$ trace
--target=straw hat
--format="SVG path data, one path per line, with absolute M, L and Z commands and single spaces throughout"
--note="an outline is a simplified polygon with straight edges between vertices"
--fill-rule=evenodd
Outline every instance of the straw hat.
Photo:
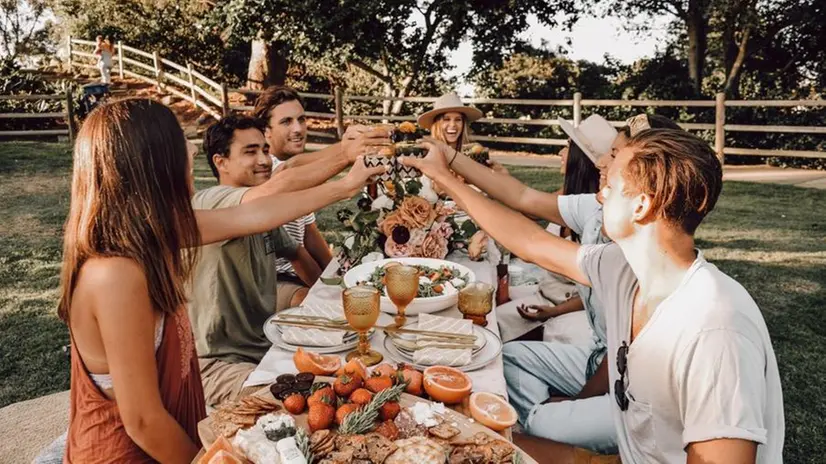
M 600 157 L 610 152 L 613 142 L 617 135 L 616 129 L 606 120 L 598 115 L 591 115 L 580 123 L 579 127 L 574 127 L 572 123 L 561 118 L 558 121 L 562 129 L 571 139 L 588 157 L 595 164 Z
M 424 113 L 418 117 L 418 124 L 421 128 L 430 129 L 435 119 L 440 115 L 450 112 L 458 112 L 463 114 L 466 118 L 468 122 L 472 122 L 483 117 L 483 113 L 479 110 L 473 107 L 465 106 L 456 92 L 450 92 L 441 96 L 435 101 L 433 110 Z

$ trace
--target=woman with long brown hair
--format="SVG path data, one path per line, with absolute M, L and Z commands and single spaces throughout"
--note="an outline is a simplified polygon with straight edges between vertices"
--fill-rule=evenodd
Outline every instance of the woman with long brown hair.
M 85 120 L 75 147 L 71 207 L 65 230 L 60 315 L 68 324 L 72 341 L 71 408 L 65 462 L 190 462 L 200 449 L 196 425 L 206 415 L 196 353 L 186 308 L 187 286 L 199 245 L 268 231 L 301 215 L 356 194 L 369 177 L 382 169 L 367 169 L 359 161 L 345 178 L 312 188 L 312 201 L 294 201 L 310 191 L 273 195 L 232 208 L 197 212 L 191 208 L 193 153 L 174 114 L 162 104 L 146 99 L 128 99 L 100 106 Z

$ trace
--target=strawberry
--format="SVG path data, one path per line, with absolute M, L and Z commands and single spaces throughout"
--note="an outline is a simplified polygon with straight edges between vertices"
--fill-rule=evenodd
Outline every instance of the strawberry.
M 420 372 L 408 366 L 403 366 L 399 372 L 400 381 L 407 383 L 407 387 L 405 388 L 405 392 L 416 396 L 422 396 L 424 392 L 423 387 L 423 374 Z
M 311 432 L 313 432 L 324 429 L 329 429 L 332 425 L 335 419 L 336 413 L 335 408 L 326 402 L 321 401 L 309 407 L 308 417 L 307 422 Z
M 374 393 L 378 393 L 393 386 L 393 382 L 391 378 L 387 376 L 382 375 L 378 373 L 374 373 L 374 375 L 365 381 L 365 387 L 369 390 Z
M 328 404 L 332 404 L 336 399 L 335 393 L 331 387 L 325 387 L 314 392 L 307 400 L 307 405 L 311 407 L 316 404 L 325 400 Z
M 338 377 L 335 382 L 333 387 L 336 394 L 341 397 L 348 398 L 354 391 L 362 386 L 362 378 L 357 374 L 345 374 Z
M 380 416 L 382 421 L 394 420 L 396 416 L 401 412 L 401 408 L 398 402 L 386 402 L 380 409 Z
M 391 365 L 387 363 L 383 363 L 375 367 L 374 367 L 372 371 L 373 375 L 377 375 L 377 373 L 383 376 L 392 377 L 397 373 L 396 369 Z
M 346 416 L 353 412 L 357 411 L 361 406 L 357 404 L 352 403 L 348 403 L 343 405 L 339 407 L 335 414 L 335 420 L 338 425 L 342 425 Z
M 372 399 L 372 393 L 368 390 L 364 388 L 359 388 L 352 393 L 350 397 L 350 402 L 360 405 L 365 405 L 369 403 Z
M 283 401 L 283 405 L 286 410 L 293 415 L 298 415 L 303 413 L 306 405 L 306 401 L 303 395 L 299 393 L 294 393 L 289 396 Z

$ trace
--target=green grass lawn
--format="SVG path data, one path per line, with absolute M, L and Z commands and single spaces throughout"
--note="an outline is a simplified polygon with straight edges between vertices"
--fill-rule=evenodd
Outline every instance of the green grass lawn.
M 826 192 L 785 186 L 727 182 L 716 210 L 698 232 L 698 243 L 709 259 L 738 280 L 751 292 L 763 311 L 772 336 L 782 375 L 786 416 L 786 461 L 792 463 L 821 462 L 826 442 L 826 254 Z M 55 315 L 61 258 L 61 229 L 69 203 L 71 158 L 66 145 L 35 143 L 0 143 L 0 353 L 0 406 L 68 388 L 69 362 L 61 347 L 69 343 L 68 331 Z M 541 168 L 513 168 L 514 176 L 549 192 L 561 185 L 558 173 Z M 318 215 L 321 230 L 331 231 L 337 226 L 334 211 L 343 205 L 329 207 Z M 195 171 L 199 189 L 215 183 L 202 157 Z

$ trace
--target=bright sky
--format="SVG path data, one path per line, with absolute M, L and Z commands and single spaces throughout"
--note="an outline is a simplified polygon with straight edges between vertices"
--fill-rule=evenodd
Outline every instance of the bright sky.
M 604 57 L 607 53 L 623 63 L 631 63 L 642 57 L 653 56 L 659 44 L 663 43 L 667 33 L 668 17 L 649 18 L 644 20 L 650 24 L 650 33 L 638 34 L 624 30 L 622 19 L 614 18 L 584 17 L 580 19 L 570 32 L 561 27 L 552 29 L 540 23 L 535 16 L 529 20 L 530 28 L 521 37 L 529 40 L 533 46 L 541 46 L 543 38 L 551 48 L 561 45 L 568 53 L 569 57 L 575 60 L 583 59 L 599 63 L 604 61 Z M 472 64 L 472 45 L 466 40 L 451 56 L 451 61 L 456 67 L 449 75 L 460 76 L 469 70 Z M 463 82 L 457 89 L 462 96 L 473 96 L 473 86 Z M 568 46 L 566 41 L 570 37 L 572 45 Z

